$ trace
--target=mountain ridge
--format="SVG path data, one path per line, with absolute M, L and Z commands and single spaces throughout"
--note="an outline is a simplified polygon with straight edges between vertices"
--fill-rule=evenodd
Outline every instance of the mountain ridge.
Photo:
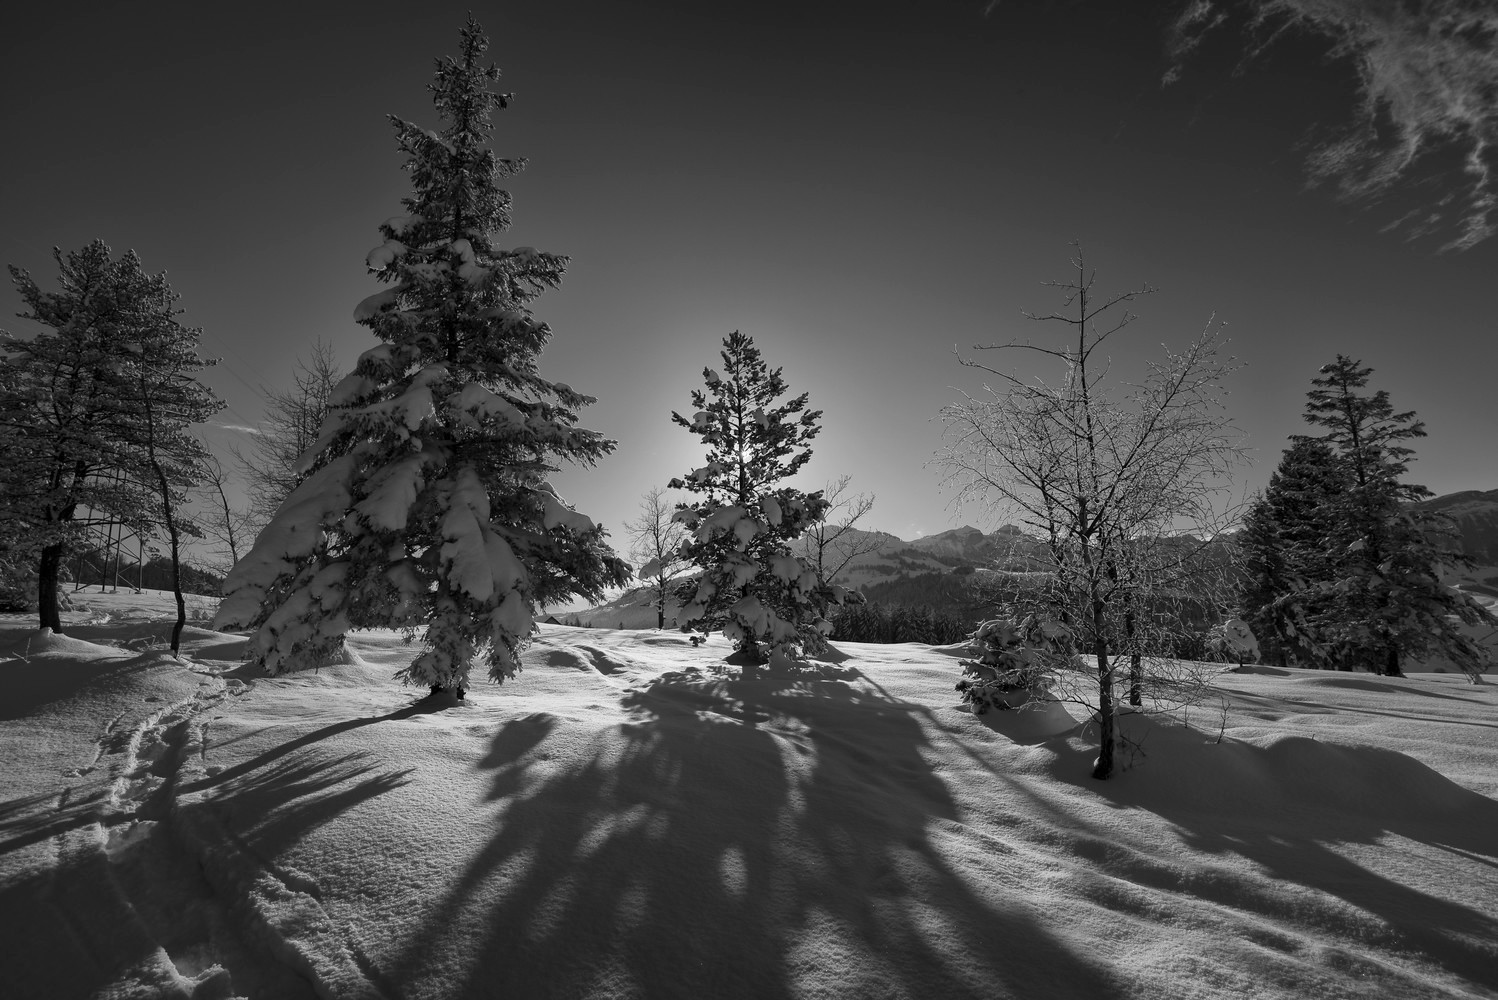
M 1043 568 L 1045 560 L 1044 543 L 1013 525 L 1004 525 L 986 533 L 972 525 L 968 524 L 907 540 L 884 531 L 851 528 L 844 537 L 859 547 L 872 540 L 877 546 L 853 559 L 833 577 L 839 585 L 861 592 L 876 588 L 888 593 L 909 589 L 892 585 L 933 573 L 944 577 L 980 571 L 1032 572 Z M 1450 515 L 1461 534 L 1464 550 L 1480 565 L 1474 574 L 1465 574 L 1451 581 L 1479 591 L 1498 586 L 1498 578 L 1486 582 L 1486 577 L 1498 563 L 1498 490 L 1467 490 L 1432 498 L 1417 506 Z M 575 620 L 604 627 L 651 628 L 657 623 L 650 589 L 636 585 L 604 604 L 578 611 L 553 613 L 560 620 Z M 793 550 L 804 557 L 814 549 L 805 536 L 793 544 Z M 677 607 L 667 604 L 667 625 L 671 623 Z M 841 556 L 828 560 L 835 567 Z

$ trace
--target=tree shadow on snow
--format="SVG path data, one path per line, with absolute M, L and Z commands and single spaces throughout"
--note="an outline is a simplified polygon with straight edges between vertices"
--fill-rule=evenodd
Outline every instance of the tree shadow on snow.
M 407 784 L 413 769 L 380 772 L 366 760 L 367 755 L 356 751 L 336 755 L 312 749 L 252 771 L 240 771 L 212 785 L 212 794 L 201 800 L 234 841 L 263 859 L 273 859 L 310 832 L 360 803 Z M 193 809 L 198 803 L 189 803 L 184 808 Z
M 862 997 L 1083 997 L 1100 1000 L 1119 995 L 1107 975 L 1045 930 L 1024 907 L 979 894 L 928 840 L 928 823 L 957 819 L 957 807 L 929 760 L 918 708 L 839 680 L 788 678 L 746 681 L 684 672 L 664 675 L 622 696 L 633 718 L 587 755 L 555 763 L 577 739 L 556 718 L 541 713 L 504 724 L 481 766 L 494 770 L 489 797 L 502 805 L 493 837 L 450 882 L 452 892 L 420 919 L 421 930 L 383 965 L 386 980 L 406 991 L 441 972 L 448 927 L 480 925 L 485 938 L 464 962 L 465 981 L 443 988 L 443 996 L 719 998 Z
M 452 702 L 437 698 L 425 698 L 380 716 L 362 717 L 344 720 L 324 726 L 272 747 L 251 758 L 224 770 L 181 786 L 180 792 L 190 792 L 230 783 L 252 773 L 281 758 L 349 731 L 385 722 L 398 721 L 442 711 L 452 706 Z
M 154 671 L 179 669 L 175 664 L 163 663 L 162 657 L 155 653 L 138 654 L 122 649 L 118 658 L 92 660 L 81 663 L 64 659 L 32 665 L 22 660 L 0 662 L 0 681 L 6 682 L 8 688 L 20 687 L 20 691 L 0 700 L 0 722 L 51 712 L 67 711 L 71 703 L 88 698 L 107 698 L 118 692 L 127 692 L 140 683 L 139 676 Z M 17 686 L 8 671 L 25 671 L 25 683 Z
M 1269 879 L 1302 886 L 1376 917 L 1376 925 L 1328 901 L 1293 901 L 1250 877 L 1217 872 L 1184 880 L 1180 872 L 1103 841 L 1078 842 L 1077 852 L 1097 862 L 1107 874 L 1169 892 L 1189 894 L 1291 923 L 1308 923 L 1358 943 L 1421 956 L 1438 966 L 1490 989 L 1498 989 L 1498 906 L 1485 913 L 1441 891 L 1444 886 L 1460 887 L 1469 899 L 1482 896 L 1473 879 L 1498 885 L 1498 802 L 1463 787 L 1407 755 L 1392 750 L 1290 737 L 1264 747 L 1233 741 L 1223 742 L 1178 725 L 1139 723 L 1149 756 L 1136 767 L 1104 783 L 1089 779 L 1091 750 L 1076 744 L 1060 749 L 1053 776 L 1103 797 L 1119 807 L 1149 810 L 1169 822 L 1187 847 L 1208 854 L 1235 854 L 1253 862 Z M 1421 871 L 1422 880 L 1414 884 L 1354 860 L 1340 845 L 1363 845 L 1405 854 L 1422 849 L 1390 842 L 1391 835 L 1425 846 L 1423 865 L 1405 857 L 1402 872 Z
M 1399 679 L 1370 679 L 1366 677 L 1348 676 L 1339 672 L 1315 673 L 1300 679 L 1302 686 L 1354 690 L 1401 695 L 1410 695 L 1434 699 L 1477 704 L 1484 704 L 1483 699 L 1439 692 L 1418 683 L 1413 683 L 1406 679 L 1401 684 Z

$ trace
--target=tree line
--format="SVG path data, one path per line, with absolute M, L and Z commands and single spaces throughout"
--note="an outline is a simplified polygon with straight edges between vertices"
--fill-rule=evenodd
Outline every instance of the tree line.
M 174 569 L 180 565 L 182 539 L 202 534 L 184 506 L 208 453 L 189 430 L 223 405 L 195 376 L 211 363 L 197 356 L 201 331 L 179 322 L 178 297 L 162 274 L 148 274 L 134 251 L 117 258 L 106 244 L 97 239 L 76 252 L 52 251 L 59 272 L 58 291 L 44 291 L 26 270 L 13 266 L 9 270 L 28 311 L 21 315 L 42 327 L 37 335 L 25 338 L 0 330 L 0 486 L 0 542 L 4 547 L 3 569 L 12 579 L 34 578 L 40 627 L 62 632 L 58 591 L 66 555 L 87 540 L 89 530 L 105 525 L 143 537 L 165 535 Z M 171 638 L 176 651 L 186 616 L 179 573 L 172 573 L 179 617 Z

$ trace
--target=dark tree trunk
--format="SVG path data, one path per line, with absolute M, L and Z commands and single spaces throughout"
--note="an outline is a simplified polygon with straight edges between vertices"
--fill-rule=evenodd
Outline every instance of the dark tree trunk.
M 1094 653 L 1097 658 L 1099 683 L 1099 753 L 1092 772 L 1092 777 L 1099 780 L 1107 780 L 1114 770 L 1115 714 L 1111 671 L 1105 642 L 1100 638 L 1094 643 Z
M 757 678 L 760 667 L 767 662 L 767 658 L 763 655 L 755 638 L 746 634 L 740 641 L 738 649 L 731 656 L 727 662 L 739 665 L 741 670 L 740 677 L 745 680 L 753 680 Z
M 174 516 L 169 481 L 154 449 L 154 424 L 150 396 L 144 385 L 144 374 L 142 374 L 142 394 L 146 419 L 148 459 L 158 479 L 163 507 L 165 525 L 170 538 L 173 589 L 178 615 L 171 634 L 171 652 L 175 658 L 179 655 L 181 634 L 185 626 L 185 603 L 180 581 L 179 537 Z
M 1112 672 L 1105 635 L 1105 606 L 1098 597 L 1094 596 L 1092 602 L 1092 622 L 1099 683 L 1099 753 L 1091 777 L 1100 780 L 1106 780 L 1112 775 L 1114 767 L 1115 715 Z
M 1397 646 L 1391 643 L 1387 649 L 1386 660 L 1384 666 L 1386 676 L 1397 677 L 1404 677 L 1400 665 L 1400 654 Z
M 171 511 L 170 503 L 167 502 L 167 521 L 171 546 L 173 590 L 178 614 L 171 634 L 171 650 L 174 657 L 179 654 L 180 638 L 185 626 L 185 603 L 180 580 L 179 538 Z M 164 473 L 161 477 L 164 491 L 167 488 Z
M 1131 706 L 1142 707 L 1142 692 L 1144 681 L 1141 656 L 1135 641 L 1135 616 L 1132 607 L 1128 607 L 1125 613 L 1125 639 L 1130 649 L 1130 660 L 1128 702 Z M 1130 595 L 1125 594 L 1126 603 L 1131 601 Z
M 46 629 L 50 628 L 54 633 L 61 634 L 60 609 L 58 599 L 58 587 L 63 548 L 60 542 L 45 547 L 41 550 L 38 568 L 38 594 L 39 628 Z
M 111 521 L 106 527 L 106 536 L 102 554 L 100 584 L 101 592 L 106 592 L 108 587 L 110 556 L 113 544 L 115 526 Z

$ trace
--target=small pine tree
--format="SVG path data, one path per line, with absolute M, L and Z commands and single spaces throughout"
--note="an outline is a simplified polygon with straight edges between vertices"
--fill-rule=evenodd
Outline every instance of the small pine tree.
M 694 389 L 690 396 L 696 411 L 691 420 L 673 411 L 672 420 L 700 438 L 708 449 L 706 465 L 668 484 L 702 496 L 700 502 L 679 504 L 675 517 L 692 533 L 680 553 L 704 572 L 683 590 L 682 623 L 720 629 L 738 646 L 734 659 L 749 669 L 767 660 L 762 644 L 790 659 L 819 644 L 831 625 L 818 613 L 819 602 L 842 603 L 844 590 L 819 583 L 815 570 L 791 553 L 790 544 L 824 516 L 828 505 L 820 490 L 809 494 L 781 484 L 811 459 L 807 443 L 818 433 L 821 411 L 807 409 L 807 393 L 777 404 L 788 391 L 780 368 L 770 370 L 750 338 L 735 330 L 722 344 L 723 374 L 704 368 L 705 389 Z
M 509 195 L 496 182 L 520 170 L 523 161 L 499 160 L 488 146 L 492 110 L 506 108 L 509 98 L 490 89 L 500 72 L 481 63 L 488 41 L 471 16 L 462 32 L 460 58 L 439 60 L 431 92 L 444 129 L 438 134 L 391 116 L 415 191 L 403 201 L 407 213 L 381 224 L 382 245 L 369 253 L 366 265 L 388 288 L 359 304 L 354 317 L 384 342 L 365 352 L 335 390 L 318 440 L 302 460 L 308 477 L 292 492 L 228 578 L 216 625 L 252 627 L 254 655 L 272 674 L 315 664 L 335 651 L 349 627 L 396 627 L 413 637 L 424 626 L 422 650 L 398 676 L 408 683 L 464 691 L 473 659 L 485 654 L 490 679 L 501 682 L 519 670 L 518 654 L 532 632 L 535 607 L 579 595 L 599 601 L 606 586 L 623 586 L 629 571 L 606 544 L 603 529 L 564 504 L 546 479 L 554 457 L 589 465 L 614 449 L 614 442 L 575 426 L 578 408 L 594 400 L 537 374 L 537 357 L 551 335 L 547 325 L 533 319 L 526 304 L 560 280 L 567 258 L 530 249 L 500 250 L 493 240 L 508 224 Z
M 1049 679 L 1059 661 L 1072 659 L 1069 636 L 1063 627 L 1052 621 L 1031 618 L 1017 623 L 1002 619 L 983 621 L 969 638 L 968 654 L 974 658 L 961 660 L 964 677 L 955 686 L 964 703 L 972 705 L 975 714 L 984 714 L 990 709 L 1006 710 L 1028 704 L 1033 698 L 1046 696 Z

